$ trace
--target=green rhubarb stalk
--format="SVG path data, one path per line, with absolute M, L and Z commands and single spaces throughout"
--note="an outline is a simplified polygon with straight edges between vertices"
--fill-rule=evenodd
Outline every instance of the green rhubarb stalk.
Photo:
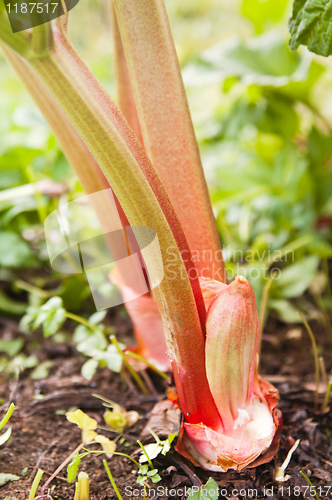
M 195 252 L 195 264 L 199 275 L 226 282 L 226 277 L 222 260 L 222 254 L 218 235 L 192 123 L 180 70 L 163 0 L 113 0 L 122 40 L 139 119 L 145 149 L 163 184 L 180 221 L 192 252 Z

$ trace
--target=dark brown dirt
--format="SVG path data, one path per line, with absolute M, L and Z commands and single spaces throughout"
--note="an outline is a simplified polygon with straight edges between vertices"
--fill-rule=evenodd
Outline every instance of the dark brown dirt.
M 237 499 L 258 498 L 284 499 L 307 498 L 314 495 L 300 471 L 304 472 L 314 485 L 321 500 L 332 497 L 332 414 L 328 411 L 323 414 L 314 412 L 314 364 L 310 341 L 302 325 L 285 326 L 271 317 L 267 325 L 263 351 L 261 373 L 279 389 L 281 398 L 279 406 L 283 413 L 284 423 L 280 448 L 275 461 L 244 472 L 209 473 L 196 468 L 173 451 L 160 459 L 155 459 L 154 463 L 163 480 L 147 491 L 147 499 L 187 498 L 189 486 L 205 484 L 211 475 L 220 486 L 221 498 Z M 165 396 L 166 385 L 154 373 L 150 376 L 159 393 L 149 396 L 141 395 L 134 386 L 129 387 L 119 375 L 100 368 L 90 384 L 79 375 L 82 360 L 73 348 L 46 340 L 39 336 L 42 346 L 36 351 L 40 360 L 52 359 L 54 363 L 48 378 L 40 381 L 32 380 L 28 371 L 24 372 L 19 383 L 13 380 L 0 379 L 0 394 L 4 399 L 15 398 L 17 406 L 11 419 L 12 439 L 0 448 L 0 472 L 18 474 L 22 479 L 7 484 L 0 488 L 0 499 L 11 498 L 26 500 L 37 468 L 42 468 L 45 472 L 43 482 L 80 443 L 80 431 L 76 426 L 67 421 L 64 414 L 69 408 L 81 408 L 103 425 L 101 402 L 90 394 L 96 392 L 118 402 L 126 408 L 138 411 L 143 418 L 131 429 L 126 431 L 125 443 L 118 444 L 117 451 L 133 455 L 138 447 L 136 443 L 154 405 Z M 143 498 L 142 488 L 136 483 L 137 468 L 130 460 L 123 457 L 114 456 L 108 462 L 117 485 L 124 499 Z M 92 454 L 82 460 L 81 469 L 87 472 L 90 478 L 90 500 L 108 500 L 117 498 L 104 470 L 101 457 Z M 295 439 L 302 439 L 299 448 L 294 454 L 287 471 L 291 477 L 288 482 L 278 484 L 273 478 L 276 463 L 280 466 Z M 317 323 L 313 322 L 312 326 L 321 354 L 324 358 L 328 374 L 332 368 L 332 351 L 328 344 L 325 330 Z M 53 483 L 54 489 L 51 493 L 53 500 L 74 500 L 74 486 L 65 481 L 65 468 Z M 117 317 L 118 332 L 127 335 L 128 320 Z M 111 438 L 116 436 L 110 432 L 99 431 Z M 44 399 L 34 400 L 41 393 Z M 323 399 L 323 386 L 320 403 Z

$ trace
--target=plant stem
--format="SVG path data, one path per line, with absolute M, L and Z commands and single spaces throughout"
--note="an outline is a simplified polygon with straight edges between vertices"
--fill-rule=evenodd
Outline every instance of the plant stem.
M 103 464 L 105 468 L 109 479 L 117 496 L 119 500 L 123 500 L 123 499 L 117 487 L 110 470 L 108 466 L 107 462 L 104 458 L 103 463 Z
M 330 319 L 329 314 L 326 309 L 323 299 L 320 293 L 313 293 L 317 306 L 321 311 L 323 316 L 323 322 L 327 332 L 327 333 L 331 343 L 332 341 L 332 327 Z
M 116 338 L 113 334 L 110 338 L 110 339 L 113 345 L 114 344 L 122 358 L 124 363 L 131 375 L 134 379 L 144 394 L 149 394 L 149 392 L 145 384 L 139 375 L 133 368 L 128 361 L 125 354 L 124 353 L 121 349 Z
M 76 482 L 75 485 L 75 493 L 74 500 L 80 500 L 79 497 L 79 489 L 78 482 Z
M 29 500 L 34 500 L 35 496 L 37 490 L 41 479 L 43 475 L 44 471 L 40 469 L 39 468 L 35 476 L 31 489 L 29 497 Z
M 66 313 L 66 317 L 84 325 L 95 332 L 101 330 L 95 325 L 93 325 L 87 321 L 87 320 L 80 316 L 73 313 L 67 312 Z
M 41 496 L 43 496 L 45 490 L 51 482 L 57 475 L 72 459 L 79 452 L 83 446 L 83 443 L 81 443 L 69 456 L 56 470 L 49 478 L 43 486 L 41 492 Z
M 44 290 L 20 279 L 14 282 L 14 284 L 17 287 L 30 293 L 46 299 L 58 294 L 61 293 L 63 287 L 61 286 L 56 289 L 52 290 Z
M 319 356 L 320 373 L 321 371 L 322 379 L 323 381 L 326 386 L 328 385 L 328 381 L 327 376 L 324 359 L 322 356 L 320 358 Z
M 152 471 L 154 468 L 153 464 L 152 462 L 145 449 L 145 448 L 142 443 L 138 440 L 137 442 L 143 451 L 148 461 L 149 465 Z
M 151 363 L 143 357 L 139 355 L 138 354 L 128 350 L 127 351 L 126 349 L 125 354 L 133 358 L 141 361 L 145 363 L 148 367 L 154 371 L 163 378 L 168 381 L 169 378 L 168 375 L 158 369 Z
M 130 456 L 126 454 L 118 452 L 112 452 L 112 455 L 123 456 L 129 459 L 138 467 L 140 467 L 140 464 L 134 459 Z M 107 453 L 106 451 L 90 450 L 84 447 L 81 448 L 85 450 L 86 450 L 87 453 L 85 454 L 81 454 L 80 457 L 83 458 L 83 456 L 87 456 L 87 454 L 93 453 L 98 454 L 102 454 Z
M 298 313 L 302 320 L 306 328 L 310 338 L 312 345 L 313 352 L 315 365 L 316 390 L 315 393 L 315 409 L 316 413 L 318 411 L 319 391 L 320 373 L 319 366 L 319 359 L 318 355 L 317 346 L 314 335 L 308 323 L 302 314 L 298 311 Z
M 190 270 L 195 267 L 189 247 L 178 219 L 160 180 L 142 147 L 124 119 L 95 78 L 81 60 L 68 40 L 59 33 L 53 33 L 57 38 L 54 48 L 49 56 L 31 61 L 32 66 L 45 86 L 65 111 L 71 122 L 87 145 L 110 182 L 115 193 L 126 214 L 131 225 L 151 227 L 158 234 L 162 256 L 168 256 L 168 250 L 172 248 L 172 263 L 177 275 L 171 279 L 169 266 L 164 266 L 165 276 L 155 293 L 169 345 L 169 352 L 172 357 L 174 373 L 180 404 L 187 420 L 192 423 L 202 422 L 214 428 L 220 428 L 221 420 L 208 386 L 204 361 L 204 337 L 206 312 L 197 276 L 187 277 Z M 160 261 L 147 254 L 146 259 L 149 275 L 158 277 L 160 270 Z M 181 257 L 182 250 L 186 250 L 186 263 Z
M 1 421 L 0 422 L 0 430 L 4 427 L 10 418 L 15 408 L 15 407 L 14 403 L 11 403 L 5 415 Z
M 300 471 L 301 474 L 306 480 L 311 487 L 312 488 L 314 488 L 315 495 L 317 500 L 320 500 L 320 498 L 317 493 L 315 488 L 310 480 L 304 473 L 305 472 Z
M 328 406 L 330 396 L 332 387 L 332 382 L 331 379 L 328 383 L 327 389 L 322 406 L 321 411 L 324 412 L 325 412 Z

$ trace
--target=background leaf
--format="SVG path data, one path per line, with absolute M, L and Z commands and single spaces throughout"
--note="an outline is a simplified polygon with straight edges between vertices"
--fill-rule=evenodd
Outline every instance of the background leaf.
M 0 231 L 0 265 L 8 267 L 12 267 L 16 268 L 21 267 L 26 268 L 33 267 L 37 267 L 38 263 L 30 247 L 26 241 L 25 241 L 18 235 L 12 231 Z
M 294 0 L 293 13 L 289 23 L 289 28 L 291 36 L 289 44 L 292 50 L 296 50 L 300 44 L 307 46 L 310 51 L 326 57 L 332 54 L 332 30 L 331 26 L 332 10 L 332 0 Z

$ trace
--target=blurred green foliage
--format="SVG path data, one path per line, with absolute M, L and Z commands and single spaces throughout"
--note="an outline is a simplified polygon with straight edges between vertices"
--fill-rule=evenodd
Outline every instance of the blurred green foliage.
M 323 105 L 318 105 L 313 96 L 329 69 L 309 53 L 290 52 L 284 31 L 275 28 L 245 40 L 236 37 L 219 42 L 196 56 L 184 69 L 183 74 L 187 88 L 218 227 L 224 247 L 224 256 L 230 280 L 237 274 L 245 274 L 252 284 L 259 304 L 272 268 L 278 271 L 270 290 L 269 308 L 273 309 L 286 321 L 300 321 L 295 310 L 299 308 L 314 316 L 318 314 L 302 296 L 321 275 L 319 294 L 325 295 L 320 303 L 321 307 L 331 309 L 328 283 L 327 260 L 332 257 L 332 171 L 331 167 L 332 145 L 332 130 Z M 254 22 L 256 34 L 271 26 L 272 20 L 282 19 L 287 6 L 279 2 L 275 12 L 265 7 L 270 2 L 242 1 L 241 11 Z

